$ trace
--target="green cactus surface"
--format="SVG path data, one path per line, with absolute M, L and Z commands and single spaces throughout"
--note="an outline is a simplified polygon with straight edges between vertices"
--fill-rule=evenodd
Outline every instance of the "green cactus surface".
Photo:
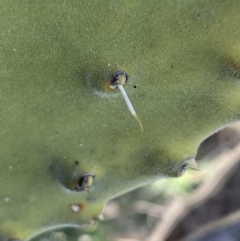
M 240 112 L 240 0 L 165 0 L 161 1 L 157 0 L 108 0 L 80 0 L 23 1 L 1 0 L 0 5 L 1 20 L 0 43 L 0 184 L 0 233 L 8 237 L 25 240 L 42 230 L 62 226 L 70 226 L 86 224 L 88 220 L 100 214 L 106 201 L 140 186 L 165 176 L 176 176 L 184 160 L 190 156 L 194 156 L 201 141 L 210 134 L 229 123 L 239 120 Z M 118 70 L 125 70 L 129 76 L 128 83 L 124 87 L 143 125 L 143 132 L 129 111 L 120 92 L 109 88 L 113 74 Z M 88 190 L 74 190 L 83 174 L 92 173 L 97 176 Z M 74 212 L 73 208 L 78 206 L 79 210 Z

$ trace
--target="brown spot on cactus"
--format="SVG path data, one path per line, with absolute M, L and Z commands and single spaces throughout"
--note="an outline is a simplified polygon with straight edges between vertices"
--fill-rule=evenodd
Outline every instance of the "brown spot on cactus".
M 80 203 L 76 204 L 71 204 L 70 207 L 71 211 L 75 213 L 78 213 L 82 211 L 84 207 L 84 205 Z

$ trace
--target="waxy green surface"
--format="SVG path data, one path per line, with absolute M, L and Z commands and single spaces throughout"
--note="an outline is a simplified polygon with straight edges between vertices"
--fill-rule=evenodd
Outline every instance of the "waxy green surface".
M 104 203 L 111 198 L 166 175 L 174 176 L 184 159 L 195 154 L 200 143 L 205 137 L 228 123 L 239 119 L 240 109 L 240 0 L 189 1 L 128 0 L 122 1 L 76 1 L 53 0 L 49 1 L 24 1 L 0 0 L 1 21 L 0 42 L 0 168 L 0 232 L 14 238 L 26 239 L 45 228 L 50 228 L 56 225 L 81 224 L 101 213 Z M 118 90 L 113 93 L 104 89 L 112 74 L 120 68 L 129 74 L 129 83 L 124 86 L 134 107 L 142 122 L 144 129 L 143 134 L 137 123 L 128 110 L 124 101 Z M 87 172 L 95 173 L 96 179 L 90 193 L 84 192 L 76 192 L 67 190 L 78 177 Z M 85 207 L 78 213 L 72 213 L 70 205 L 82 203 Z

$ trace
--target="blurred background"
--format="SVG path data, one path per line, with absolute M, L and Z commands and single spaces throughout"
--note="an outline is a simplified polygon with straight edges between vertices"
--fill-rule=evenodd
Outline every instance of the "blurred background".
M 91 220 L 86 228 L 81 230 L 74 228 L 55 230 L 51 232 L 43 233 L 31 241 L 70 241 L 74 240 L 81 241 L 166 241 L 180 240 L 183 241 L 234 241 L 240 240 L 240 192 L 239 188 L 240 180 L 240 169 L 239 165 L 240 153 L 240 123 L 236 123 L 223 129 L 204 140 L 200 146 L 196 156 L 198 170 L 190 168 L 178 178 L 170 178 L 162 179 L 144 187 L 140 188 L 108 202 L 103 211 L 95 220 Z

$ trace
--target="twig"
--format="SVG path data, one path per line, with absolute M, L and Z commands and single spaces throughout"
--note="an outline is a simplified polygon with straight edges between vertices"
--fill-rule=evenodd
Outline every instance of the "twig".
M 237 147 L 232 150 L 227 150 L 217 158 L 211 163 L 211 171 L 210 175 L 205 176 L 203 184 L 187 199 L 179 198 L 174 200 L 165 211 L 164 216 L 166 219 L 159 221 L 146 241 L 163 241 L 167 238 L 169 234 L 175 227 L 180 220 L 193 208 L 201 203 L 214 194 L 217 190 L 221 188 L 226 181 L 229 174 L 234 168 L 238 164 L 240 155 L 240 143 Z
M 219 229 L 223 230 L 224 227 L 227 227 L 239 222 L 240 222 L 240 211 L 235 211 L 235 212 L 227 216 L 205 225 L 201 227 L 201 228 L 187 236 L 187 237 L 181 240 L 182 241 L 188 241 L 197 240 L 202 236 L 207 234 L 215 230 Z

